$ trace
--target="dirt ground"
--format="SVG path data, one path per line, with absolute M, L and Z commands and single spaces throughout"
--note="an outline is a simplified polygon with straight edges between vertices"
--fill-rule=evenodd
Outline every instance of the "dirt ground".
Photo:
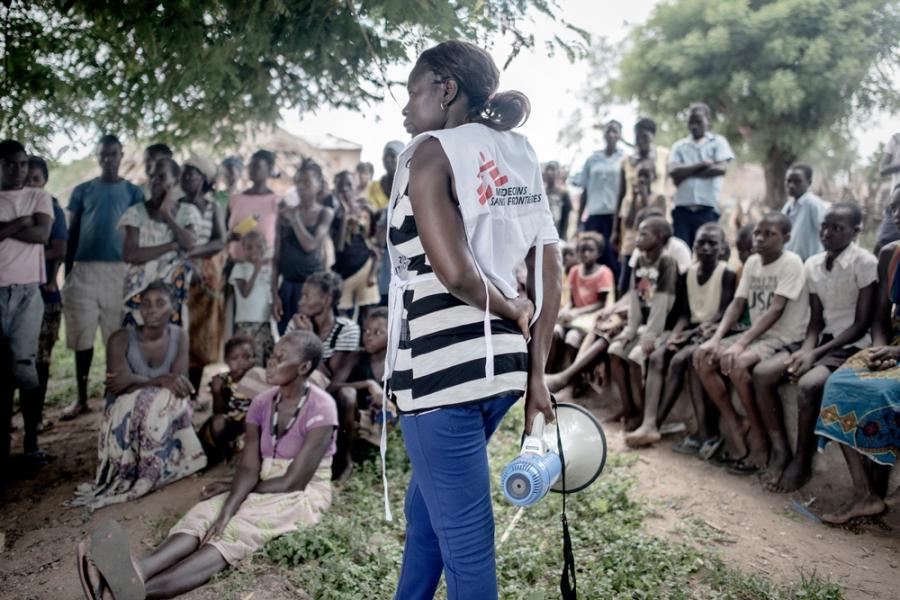
M 653 509 L 645 524 L 651 531 L 678 539 L 691 537 L 720 550 L 731 564 L 779 581 L 796 581 L 802 573 L 815 573 L 843 584 L 847 598 L 896 598 L 900 576 L 900 503 L 894 498 L 887 516 L 849 529 L 827 527 L 807 520 L 789 506 L 792 498 L 808 504 L 817 513 L 839 504 L 849 490 L 810 485 L 790 497 L 765 493 L 752 477 L 740 479 L 697 459 L 675 454 L 668 449 L 675 439 L 669 438 L 652 448 L 640 451 L 635 467 L 639 493 Z M 112 506 L 91 514 L 86 510 L 62 507 L 77 483 L 92 479 L 96 456 L 96 432 L 100 418 L 99 410 L 68 424 L 57 421 L 59 410 L 50 410 L 47 416 L 56 424 L 41 437 L 44 449 L 58 458 L 33 479 L 15 481 L 0 493 L 0 596 L 12 599 L 42 599 L 67 600 L 81 597 L 75 569 L 74 549 L 78 541 L 103 519 L 117 519 L 124 525 L 133 544 L 145 550 L 161 540 L 174 521 L 197 501 L 199 488 L 206 482 L 222 477 L 226 469 L 221 466 L 204 475 L 190 477 L 131 503 Z M 263 564 L 250 564 L 254 593 L 237 592 L 226 577 L 183 597 L 192 599 L 237 598 L 241 600 L 295 598 L 306 596 Z M 628 452 L 618 425 L 606 426 L 611 453 Z M 14 449 L 22 447 L 19 435 L 13 439 Z

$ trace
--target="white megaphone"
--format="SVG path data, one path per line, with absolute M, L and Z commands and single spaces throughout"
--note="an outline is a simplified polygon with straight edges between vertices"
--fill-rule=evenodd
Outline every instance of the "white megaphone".
M 551 424 L 545 424 L 543 415 L 539 413 L 534 418 L 531 435 L 524 436 L 520 454 L 505 467 L 501 476 L 501 487 L 506 498 L 516 506 L 528 506 L 537 502 L 550 491 L 568 494 L 579 491 L 589 486 L 600 474 L 604 468 L 607 450 L 604 432 L 596 418 L 585 409 L 575 404 L 561 402 L 556 404 L 556 421 Z M 562 460 L 558 451 L 560 442 L 562 446 Z

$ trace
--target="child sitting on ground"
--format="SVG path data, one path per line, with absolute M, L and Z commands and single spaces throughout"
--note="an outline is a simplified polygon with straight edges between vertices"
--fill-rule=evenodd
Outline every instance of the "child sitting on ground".
M 849 358 L 873 343 L 868 331 L 874 313 L 878 274 L 878 261 L 872 254 L 853 243 L 862 225 L 862 212 L 857 204 L 842 202 L 833 205 L 825 214 L 821 227 L 820 238 L 825 251 L 809 258 L 804 266 L 809 294 L 810 318 L 802 348 L 792 354 L 783 351 L 756 366 L 754 377 L 757 403 L 772 445 L 772 456 L 762 485 L 771 491 L 786 493 L 802 487 L 810 478 L 815 447 L 815 429 L 826 379 Z M 792 459 L 785 428 L 777 386 L 786 377 L 799 386 L 796 451 Z
M 265 237 L 259 231 L 253 230 L 241 237 L 244 260 L 235 264 L 229 276 L 229 282 L 235 289 L 235 335 L 249 338 L 253 341 L 256 366 L 264 367 L 274 346 L 274 340 L 270 321 L 272 313 L 271 280 L 272 274 L 270 261 L 265 258 L 267 247 Z
M 654 351 L 650 358 L 646 383 L 643 423 L 639 428 L 625 437 L 626 444 L 635 447 L 652 444 L 662 439 L 658 427 L 665 418 L 679 396 L 689 369 L 692 355 L 699 345 L 713 334 L 735 292 L 735 274 L 722 259 L 726 245 L 724 231 L 718 223 L 706 223 L 698 230 L 694 245 L 697 262 L 689 269 L 684 289 L 687 297 L 686 305 L 666 344 Z M 715 444 L 716 436 L 709 435 L 702 388 L 692 376 L 691 399 L 697 421 L 698 434 L 696 438 L 684 438 L 696 442 L 696 453 L 704 443 Z
M 393 402 L 388 399 L 387 415 L 382 416 L 383 391 L 382 386 L 387 343 L 387 324 L 388 312 L 386 308 L 380 307 L 371 311 L 365 321 L 362 333 L 362 352 L 345 386 L 356 390 L 356 401 L 359 412 L 359 423 L 356 437 L 376 446 L 380 444 L 381 429 L 386 416 L 389 427 L 396 424 L 398 412 Z
M 204 487 L 200 495 L 205 499 L 196 505 L 171 529 L 165 542 L 147 555 L 139 558 L 131 553 L 125 531 L 114 520 L 101 524 L 89 538 L 78 545 L 77 562 L 82 588 L 86 598 L 144 598 L 171 598 L 201 586 L 215 574 L 240 562 L 277 537 L 317 523 L 331 504 L 330 464 L 335 450 L 336 407 L 333 398 L 307 380 L 322 356 L 322 343 L 311 332 L 295 332 L 281 338 L 275 348 L 265 376 L 272 388 L 254 398 L 247 413 L 245 447 L 232 481 L 217 481 Z
M 597 315 L 592 328 L 588 331 L 572 363 L 561 371 L 545 377 L 550 392 L 561 392 L 574 381 L 588 373 L 589 369 L 597 368 L 595 372 L 602 372 L 610 343 L 625 327 L 630 297 L 626 294 L 619 298 L 613 306 L 602 309 Z M 679 272 L 683 271 L 681 265 L 685 253 L 690 261 L 690 248 L 684 252 L 679 248 L 685 244 L 676 238 L 671 238 L 666 245 L 666 252 L 672 255 L 679 265 Z M 637 227 L 646 219 L 653 216 L 663 218 L 662 212 L 653 207 L 638 212 Z M 631 257 L 632 271 L 637 262 L 641 251 L 636 250 Z M 577 386 L 573 386 L 572 395 L 576 397 L 579 395 Z M 552 361 L 548 359 L 548 365 L 553 365 Z M 604 378 L 601 374 L 601 385 Z
M 772 212 L 765 215 L 755 226 L 753 237 L 756 253 L 747 259 L 736 294 L 712 338 L 702 344 L 694 355 L 694 363 L 706 391 L 721 413 L 725 427 L 725 435 L 737 453 L 737 458 L 722 461 L 730 474 L 749 475 L 765 468 L 769 457 L 769 443 L 755 403 L 751 372 L 758 363 L 802 341 L 808 319 L 808 295 L 802 263 L 797 255 L 783 249 L 784 244 L 790 237 L 790 221 L 785 214 Z M 733 406 L 723 376 L 731 379 L 746 414 L 746 428 L 741 422 Z M 750 328 L 743 332 L 725 337 L 740 320 L 745 308 L 749 306 Z
M 227 372 L 213 376 L 209 385 L 213 400 L 213 413 L 201 427 L 198 434 L 207 457 L 207 467 L 222 461 L 230 461 L 234 453 L 237 440 L 243 434 L 245 417 L 253 397 L 270 388 L 265 381 L 265 372 L 263 368 L 254 366 L 256 361 L 253 340 L 247 337 L 234 336 L 225 343 L 224 352 L 225 361 L 229 368 Z
M 636 429 L 640 422 L 640 410 L 643 406 L 643 372 L 650 355 L 665 343 L 668 334 L 665 330 L 667 317 L 674 304 L 678 277 L 678 267 L 674 258 L 663 250 L 672 234 L 672 227 L 664 218 L 655 216 L 644 219 L 639 226 L 636 246 L 640 251 L 638 262 L 631 276 L 631 290 L 626 328 L 613 341 L 608 351 L 610 357 L 612 377 L 620 394 L 621 409 L 618 417 L 624 419 L 626 430 Z
M 607 266 L 597 262 L 603 253 L 604 241 L 603 236 L 595 232 L 587 231 L 579 234 L 577 238 L 577 253 L 580 261 L 568 273 L 567 280 L 570 293 L 569 306 L 560 311 L 555 331 L 556 340 L 563 340 L 567 351 L 570 355 L 568 363 L 580 347 L 585 335 L 591 328 L 600 309 L 604 308 L 609 293 L 614 290 L 614 279 L 612 270 Z

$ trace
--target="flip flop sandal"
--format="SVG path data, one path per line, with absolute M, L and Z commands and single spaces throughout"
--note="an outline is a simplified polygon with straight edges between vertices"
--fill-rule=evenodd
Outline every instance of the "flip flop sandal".
M 76 550 L 76 567 L 83 592 L 87 600 L 100 600 L 102 597 L 102 587 L 97 589 L 93 588 L 88 572 L 88 566 L 87 547 L 86 542 L 82 541 L 78 543 Z
M 685 432 L 688 428 L 684 422 L 672 422 L 670 423 L 665 423 L 659 427 L 659 433 L 664 436 L 672 435 Z
M 720 451 L 712 455 L 708 461 L 715 466 L 727 468 L 741 462 L 749 456 L 749 452 L 741 457 L 733 457 L 722 451 Z
M 755 474 L 761 471 L 761 468 L 744 462 L 745 457 L 734 462 L 733 464 L 726 466 L 726 470 L 729 474 L 741 476 L 747 476 Z
M 692 436 L 687 436 L 680 442 L 672 446 L 671 450 L 676 453 L 687 455 L 696 455 L 701 447 L 701 442 Z
M 126 534 L 121 525 L 114 521 L 108 521 L 101 524 L 93 533 L 91 537 L 91 549 L 90 558 L 106 582 L 116 600 L 144 600 L 146 595 L 144 583 L 136 571 L 132 561 Z
M 702 443 L 698 452 L 699 457 L 708 461 L 719 451 L 724 442 L 724 437 L 718 436 Z

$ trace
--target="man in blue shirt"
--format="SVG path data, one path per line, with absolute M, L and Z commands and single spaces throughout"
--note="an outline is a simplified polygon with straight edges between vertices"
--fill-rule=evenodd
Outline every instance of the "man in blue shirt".
M 68 207 L 70 214 L 69 239 L 66 256 L 66 277 L 63 293 L 68 347 L 76 352 L 77 400 L 66 409 L 61 418 L 67 421 L 87 411 L 88 379 L 97 327 L 100 327 L 104 345 L 110 334 L 121 326 L 124 295 L 124 281 L 127 268 L 122 255 L 123 237 L 117 226 L 120 216 L 131 206 L 144 201 L 144 195 L 139 187 L 119 177 L 119 169 L 123 154 L 121 142 L 113 135 L 104 135 L 98 143 L 98 160 L 101 170 L 101 176 L 77 185 L 71 195 Z
M 697 230 L 705 223 L 719 221 L 719 195 L 728 163 L 735 158 L 727 139 L 708 131 L 710 114 L 709 106 L 700 102 L 690 105 L 687 125 L 691 135 L 679 141 L 673 146 L 669 159 L 669 174 L 676 186 L 676 190 L 672 214 L 674 235 L 692 247 Z
M 579 217 L 580 230 L 597 232 L 604 236 L 605 243 L 601 262 L 612 269 L 617 281 L 620 273 L 620 264 L 618 258 L 619 245 L 618 222 L 618 214 L 625 191 L 625 178 L 622 162 L 625 155 L 617 146 L 621 138 L 622 126 L 618 121 L 611 120 L 604 127 L 605 150 L 592 153 L 586 161 L 581 171 L 571 178 L 572 185 L 583 188 Z
M 825 251 L 820 240 L 820 233 L 822 222 L 827 211 L 827 207 L 823 200 L 809 190 L 813 174 L 812 168 L 806 164 L 796 163 L 790 167 L 786 180 L 787 191 L 790 198 L 781 211 L 791 220 L 792 225 L 789 240 L 784 244 L 784 249 L 796 253 L 804 262 L 811 256 Z

